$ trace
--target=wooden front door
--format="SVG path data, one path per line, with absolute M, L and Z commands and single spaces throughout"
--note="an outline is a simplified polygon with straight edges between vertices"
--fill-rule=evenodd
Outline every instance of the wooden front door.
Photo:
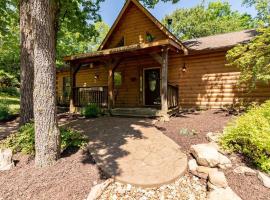
M 161 104 L 160 87 L 160 69 L 148 69 L 144 71 L 144 87 L 145 105 L 148 106 L 158 106 Z

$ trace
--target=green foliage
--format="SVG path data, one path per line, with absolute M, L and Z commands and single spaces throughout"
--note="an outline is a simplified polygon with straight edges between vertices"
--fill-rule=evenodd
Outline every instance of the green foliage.
M 224 131 L 224 135 L 221 139 L 220 144 L 226 149 L 237 152 L 241 153 L 247 157 L 251 162 L 264 171 L 270 172 L 270 101 L 268 101 L 260 106 L 255 106 L 249 109 L 248 112 L 238 118 L 227 126 Z
M 15 152 L 21 152 L 25 154 L 35 155 L 35 136 L 34 125 L 33 123 L 29 123 L 20 128 L 18 132 L 9 136 L 9 137 L 0 143 L 0 147 L 10 148 Z M 84 147 L 87 143 L 88 139 L 86 137 L 79 133 L 71 129 L 64 128 L 60 128 L 61 136 L 61 151 L 63 151 L 67 149 L 72 147 L 79 148 Z
M 109 30 L 109 26 L 106 23 L 102 22 L 96 22 L 93 26 L 93 30 L 91 30 L 97 32 L 91 37 L 88 36 L 90 35 L 86 33 L 82 33 L 80 30 L 76 31 L 77 30 L 70 31 L 66 24 L 63 24 L 61 28 L 61 34 L 60 32 L 58 36 L 57 51 L 57 65 L 61 67 L 63 65 L 63 61 L 62 61 L 64 56 L 70 55 L 78 53 L 85 53 L 95 51 L 99 46 Z M 87 34 L 86 38 L 83 34 Z
M 17 78 L 19 78 L 19 15 L 18 4 L 17 0 L 1 0 L 0 3 L 0 13 L 1 11 L 0 20 L 0 70 L 3 70 L 8 73 L 13 75 Z
M 218 1 L 214 2 L 209 2 L 208 5 L 204 5 L 203 3 L 192 8 L 184 8 L 178 9 L 171 14 L 166 16 L 162 21 L 167 27 L 167 20 L 172 18 L 172 32 L 179 38 L 183 40 L 224 33 L 249 29 L 254 27 L 254 22 L 251 16 L 247 14 L 242 14 L 237 11 L 233 11 L 230 4 L 227 2 Z
M 174 4 L 175 3 L 179 2 L 181 0 L 140 0 L 144 5 L 145 6 L 149 8 L 154 8 L 157 3 L 162 2 L 170 2 Z
M 18 88 L 12 87 L 3 87 L 1 88 L 0 89 L 0 95 L 5 95 L 11 97 L 19 97 L 19 93 Z
M 269 22 L 267 23 L 268 20 L 270 15 L 270 1 L 268 0 L 243 0 L 243 4 L 250 7 L 251 6 L 255 6 L 256 9 L 258 13 L 256 17 L 256 19 L 257 23 L 262 25 L 263 24 L 268 24 L 269 26 Z
M 61 149 L 64 150 L 71 147 L 80 148 L 86 146 L 87 142 L 87 137 L 82 135 L 82 134 L 73 130 L 69 128 L 68 129 L 64 128 L 60 128 L 61 136 Z
M 227 53 L 227 59 L 229 63 L 229 66 L 236 66 L 241 72 L 240 82 L 250 85 L 252 89 L 255 88 L 257 83 L 260 82 L 269 83 L 270 77 L 270 0 L 243 0 L 243 4 L 249 6 L 255 6 L 256 10 L 257 10 L 258 14 L 256 18 L 256 22 L 259 28 L 257 30 L 258 34 L 250 43 L 238 45 Z
M 254 88 L 258 81 L 262 81 L 268 83 L 270 79 L 270 27 L 264 28 L 258 28 L 259 35 L 254 38 L 250 43 L 246 44 L 239 45 L 234 48 L 228 52 L 226 56 L 230 66 L 236 66 L 241 72 L 241 76 L 240 78 L 241 82 L 247 83 Z
M 86 117 L 87 118 L 95 118 L 99 116 L 100 112 L 101 112 L 99 107 L 95 104 L 91 104 L 87 105 L 84 109 L 83 107 L 82 115 Z
M 0 121 L 9 119 L 10 117 L 10 112 L 9 107 L 5 104 L 0 104 Z
M 0 86 L 3 87 L 18 87 L 19 85 L 18 79 L 13 75 L 9 73 L 4 71 L 5 70 L 0 70 Z

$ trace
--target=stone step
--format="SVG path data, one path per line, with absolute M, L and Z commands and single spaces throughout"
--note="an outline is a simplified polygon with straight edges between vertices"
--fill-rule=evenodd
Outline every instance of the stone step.
M 114 116 L 118 116 L 133 117 L 147 117 L 145 118 L 154 117 L 160 117 L 161 115 L 161 114 L 160 110 L 153 108 L 116 108 L 111 110 L 111 114 Z

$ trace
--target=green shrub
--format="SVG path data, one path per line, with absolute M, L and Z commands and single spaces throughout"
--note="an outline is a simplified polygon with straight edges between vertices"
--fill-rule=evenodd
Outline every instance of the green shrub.
M 0 144 L 0 147 L 11 148 L 15 153 L 17 152 L 21 152 L 25 154 L 35 155 L 35 140 L 34 125 L 33 123 L 29 123 L 19 129 L 18 133 L 13 134 L 11 135 Z M 71 147 L 80 148 L 84 147 L 87 143 L 87 137 L 71 129 L 64 128 L 60 128 L 61 136 L 61 151 L 63 151 Z
M 86 106 L 83 110 L 82 115 L 86 117 L 87 118 L 95 118 L 99 116 L 100 112 L 100 108 L 95 104 L 90 104 Z
M 3 70 L 0 70 L 0 86 L 3 87 L 18 87 L 19 85 L 18 79 L 13 75 Z
M 260 106 L 255 106 L 250 109 L 243 115 L 239 117 L 234 121 L 228 124 L 224 131 L 224 135 L 221 139 L 220 142 L 223 147 L 228 150 L 241 153 L 250 161 L 256 166 L 266 172 L 270 172 L 270 101 L 268 101 Z
M 19 93 L 18 88 L 14 87 L 3 87 L 1 88 L 0 89 L 0 93 L 8 96 L 15 97 L 19 97 Z
M 77 148 L 81 148 L 85 146 L 86 145 L 88 140 L 86 136 L 72 129 L 68 128 L 60 128 L 61 136 L 61 147 L 62 151 L 67 149 L 68 148 L 73 147 Z
M 8 105 L 4 104 L 0 104 L 0 121 L 9 119 L 10 117 L 10 111 Z

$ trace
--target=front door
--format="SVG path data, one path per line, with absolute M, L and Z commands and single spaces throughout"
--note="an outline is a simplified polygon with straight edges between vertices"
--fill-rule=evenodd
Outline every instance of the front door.
M 157 106 L 161 104 L 160 89 L 160 69 L 148 69 L 144 71 L 144 85 L 145 105 L 150 106 Z

